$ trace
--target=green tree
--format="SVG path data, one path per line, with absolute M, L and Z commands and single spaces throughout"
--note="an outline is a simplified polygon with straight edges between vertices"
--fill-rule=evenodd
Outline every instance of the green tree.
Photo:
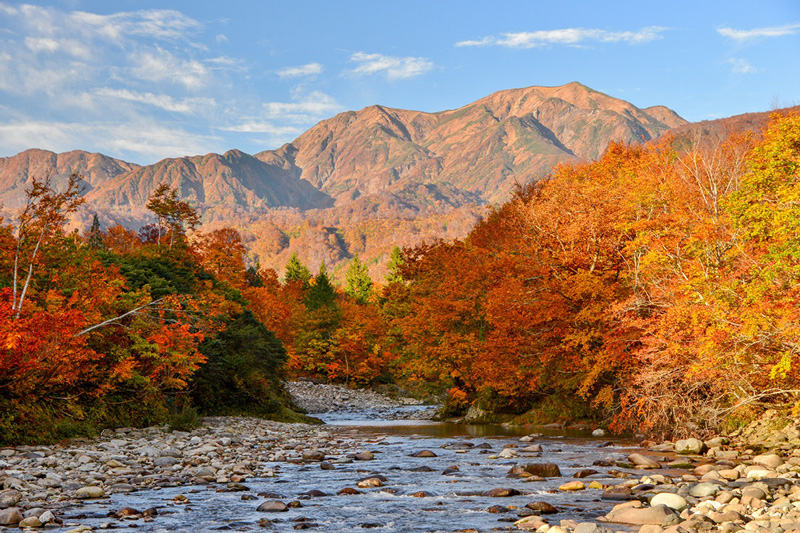
M 324 261 L 320 265 L 319 273 L 315 276 L 313 285 L 309 289 L 306 295 L 304 303 L 309 310 L 318 310 L 323 308 L 327 308 L 332 310 L 336 308 L 336 292 L 327 273 L 326 267 Z
M 308 268 L 300 262 L 296 252 L 293 252 L 286 266 L 284 280 L 284 284 L 288 284 L 294 282 L 298 282 L 305 286 L 307 286 L 311 278 L 311 274 Z
M 188 229 L 194 230 L 200 222 L 199 214 L 188 202 L 177 200 L 178 190 L 166 184 L 160 184 L 153 192 L 149 198 L 146 207 L 158 217 L 159 232 L 157 238 L 157 244 L 161 244 L 161 228 L 165 226 L 170 229 L 170 240 L 169 247 L 171 248 L 176 239 L 181 239 Z
M 88 244 L 91 249 L 98 250 L 103 249 L 103 245 L 102 232 L 97 214 L 95 213 L 93 216 L 93 220 L 89 231 L 88 238 Z
M 385 279 L 386 279 L 387 283 L 404 283 L 404 279 L 401 272 L 402 268 L 405 264 L 405 260 L 402 251 L 399 246 L 395 246 L 392 250 L 388 264 L 388 273 Z
M 363 304 L 370 300 L 372 293 L 372 282 L 370 278 L 367 266 L 360 261 L 358 254 L 355 254 L 349 265 L 346 275 L 346 284 L 345 293 L 352 298 L 358 303 Z

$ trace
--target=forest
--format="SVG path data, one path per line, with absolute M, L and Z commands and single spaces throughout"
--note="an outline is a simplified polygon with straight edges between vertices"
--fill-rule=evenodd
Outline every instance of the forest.
M 766 406 L 799 410 L 800 292 L 800 113 L 775 114 L 763 135 L 740 134 L 688 144 L 667 137 L 649 144 L 614 144 L 596 161 L 558 166 L 549 178 L 519 187 L 509 201 L 492 209 L 464 239 L 393 250 L 385 280 L 372 280 L 357 254 L 351 260 L 343 287 L 335 286 L 322 262 L 315 274 L 293 255 L 282 273 L 245 264 L 246 250 L 239 232 L 230 228 L 203 231 L 198 213 L 167 186 L 158 187 L 146 204 L 158 222 L 135 231 L 119 226 L 104 228 L 98 218 L 86 232 L 66 231 L 67 220 L 83 202 L 76 177 L 57 188 L 44 176 L 27 191 L 27 204 L 15 220 L 0 221 L 0 444 L 54 441 L 119 425 L 193 424 L 200 415 L 241 414 L 293 421 L 305 421 L 282 388 L 283 379 L 305 376 L 358 387 L 395 386 L 424 395 L 446 395 L 446 415 L 459 416 L 471 406 L 517 420 L 591 419 L 620 432 L 634 431 L 656 436 L 705 435 L 744 423 Z

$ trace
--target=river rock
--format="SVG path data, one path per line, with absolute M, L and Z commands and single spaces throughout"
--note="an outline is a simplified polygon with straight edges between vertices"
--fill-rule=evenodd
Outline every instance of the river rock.
M 574 481 L 568 482 L 559 486 L 558 490 L 565 492 L 571 492 L 585 490 L 586 487 L 584 483 L 578 480 Z
M 545 478 L 550 477 L 561 477 L 561 472 L 558 466 L 554 463 L 528 463 L 521 467 L 526 473 L 536 476 Z
M 573 529 L 573 533 L 612 533 L 612 531 L 607 528 L 599 526 L 598 524 L 591 522 L 583 522 L 577 524 Z
M 496 489 L 491 489 L 483 493 L 483 496 L 490 497 L 507 497 L 516 496 L 521 494 L 519 490 L 511 488 L 494 488 Z
M 81 499 L 94 499 L 103 498 L 105 495 L 102 487 L 96 486 L 87 486 L 81 488 L 76 491 L 76 498 Z
M 0 491 L 0 509 L 6 509 L 4 508 L 14 507 L 22 500 L 22 495 L 19 491 L 12 489 Z
M 601 499 L 610 500 L 630 500 L 634 498 L 630 487 L 623 485 L 616 485 L 609 488 L 605 490 L 601 496 Z
M 516 521 L 513 525 L 518 529 L 523 530 L 534 531 L 544 526 L 548 526 L 548 523 L 538 516 L 529 516 Z
M 754 463 L 768 468 L 773 470 L 784 463 L 782 458 L 776 454 L 764 454 L 753 457 L 753 461 Z
M 621 504 L 616 507 L 604 517 L 606 521 L 610 522 L 637 525 L 642 525 L 651 524 L 655 525 L 668 526 L 676 524 L 681 521 L 680 516 L 672 509 L 664 505 L 658 505 L 651 507 L 636 507 L 625 504 Z
M 573 476 L 574 478 L 581 479 L 588 477 L 592 475 L 598 474 L 598 471 L 591 469 L 583 469 L 576 472 Z
M 264 502 L 258 506 L 256 510 L 259 512 L 284 512 L 288 511 L 288 507 L 285 503 L 278 500 L 270 500 Z
M 651 499 L 650 504 L 651 506 L 664 505 L 678 512 L 679 512 L 686 508 L 688 504 L 685 498 L 677 494 L 665 492 L 657 494 Z
M 715 495 L 721 490 L 719 485 L 711 483 L 705 482 L 700 482 L 702 483 L 697 483 L 692 486 L 689 491 L 689 495 L 698 498 L 702 498 Z
M 353 488 L 349 487 L 345 487 L 337 492 L 337 495 L 356 495 L 361 494 L 361 492 Z
M 414 457 L 426 458 L 430 458 L 439 457 L 433 451 L 429 450 L 421 450 L 411 455 Z
M 13 507 L 0 511 L 0 525 L 15 525 L 24 519 L 23 515 L 19 508 Z
M 678 454 L 687 455 L 697 455 L 703 453 L 706 449 L 706 445 L 701 440 L 694 438 L 689 438 L 676 441 L 675 446 L 675 450 Z
M 302 453 L 303 460 L 310 461 L 323 461 L 325 458 L 325 453 L 318 450 L 304 450 Z
M 374 459 L 374 455 L 372 452 L 368 451 L 363 451 L 358 453 L 353 457 L 355 460 L 362 461 L 369 461 Z
M 546 502 L 534 502 L 528 503 L 525 507 L 539 514 L 553 514 L 558 512 L 558 509 L 552 505 Z
M 648 457 L 638 453 L 633 453 L 628 456 L 628 460 L 638 469 L 657 469 L 661 467 L 659 463 Z
M 379 487 L 383 485 L 383 481 L 380 477 L 375 476 L 363 479 L 357 482 L 357 486 L 360 488 L 366 488 Z

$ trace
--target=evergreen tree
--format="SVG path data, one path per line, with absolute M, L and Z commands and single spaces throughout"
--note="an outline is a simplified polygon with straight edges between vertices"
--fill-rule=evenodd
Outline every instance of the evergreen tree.
M 89 247 L 95 250 L 99 250 L 103 248 L 102 232 L 100 226 L 99 220 L 96 212 L 93 216 L 93 219 L 88 238 L 88 243 Z
M 387 283 L 404 283 L 405 281 L 401 273 L 401 269 L 405 264 L 405 260 L 403 256 L 402 251 L 399 246 L 395 246 L 392 250 L 389 260 L 388 267 L 388 273 L 386 277 Z
M 245 280 L 248 286 L 253 287 L 263 287 L 264 285 L 263 279 L 261 278 L 260 271 L 260 263 L 256 263 L 256 265 L 252 265 L 248 267 L 245 273 Z
M 308 284 L 311 278 L 311 274 L 308 268 L 300 262 L 296 252 L 293 252 L 286 266 L 284 281 L 285 285 L 292 282 L 301 282 L 304 286 Z
M 307 293 L 305 300 L 306 307 L 311 310 L 315 310 L 325 307 L 332 309 L 336 307 L 336 292 L 329 278 L 324 261 L 321 264 L 318 275 L 314 277 L 314 282 Z
M 355 254 L 349 265 L 346 275 L 346 284 L 345 293 L 352 298 L 358 303 L 363 304 L 369 300 L 372 294 L 372 282 L 370 278 L 367 266 L 360 261 L 358 254 Z

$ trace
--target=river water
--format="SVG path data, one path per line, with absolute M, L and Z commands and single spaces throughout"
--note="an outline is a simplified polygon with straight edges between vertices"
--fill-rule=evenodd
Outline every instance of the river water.
M 593 437 L 587 432 L 548 431 L 529 443 L 519 442 L 520 437 L 534 430 L 484 425 L 476 426 L 409 420 L 388 420 L 373 411 L 322 415 L 326 423 L 337 426 L 350 426 L 363 435 L 364 447 L 374 453 L 376 459 L 335 465 L 334 470 L 323 470 L 318 463 L 275 463 L 277 477 L 248 479 L 245 483 L 256 500 L 243 500 L 241 492 L 219 493 L 213 485 L 184 486 L 113 495 L 110 499 L 83 507 L 80 523 L 95 527 L 135 528 L 144 532 L 201 531 L 291 531 L 305 528 L 325 532 L 376 531 L 388 533 L 478 531 L 514 529 L 512 524 L 526 504 L 536 501 L 548 502 L 558 508 L 558 513 L 546 517 L 551 524 L 562 519 L 589 521 L 606 512 L 616 503 L 600 499 L 600 489 L 566 493 L 556 490 L 579 470 L 591 467 L 600 472 L 584 481 L 596 480 L 604 484 L 621 482 L 608 471 L 622 468 L 591 466 L 598 459 L 624 460 L 633 449 L 629 443 Z M 559 465 L 563 477 L 533 482 L 506 477 L 511 466 L 532 462 L 551 462 Z M 107 512 L 129 506 L 139 510 L 156 507 L 159 513 L 155 520 L 115 521 L 104 518 Z M 522 455 L 508 459 L 494 458 L 507 445 L 525 446 L 539 443 L 543 449 L 541 455 Z M 256 511 L 258 504 L 269 499 L 300 502 L 300 506 L 281 513 L 261 513 Z M 382 487 L 358 489 L 360 494 L 336 495 L 344 487 L 355 488 L 357 480 L 380 474 L 387 479 Z M 484 496 L 484 492 L 494 488 L 513 488 L 522 492 L 518 496 L 495 498 Z M 410 457 L 419 450 L 432 450 L 437 457 Z M 188 497 L 189 504 L 175 505 L 171 500 L 180 494 Z M 309 498 L 303 495 L 311 490 L 322 491 L 327 496 Z M 509 508 L 507 512 L 494 513 L 487 510 L 497 505 Z M 454 465 L 458 470 L 445 476 L 444 470 Z M 632 476 L 642 476 L 641 471 L 631 471 Z M 258 524 L 264 517 L 272 523 Z

